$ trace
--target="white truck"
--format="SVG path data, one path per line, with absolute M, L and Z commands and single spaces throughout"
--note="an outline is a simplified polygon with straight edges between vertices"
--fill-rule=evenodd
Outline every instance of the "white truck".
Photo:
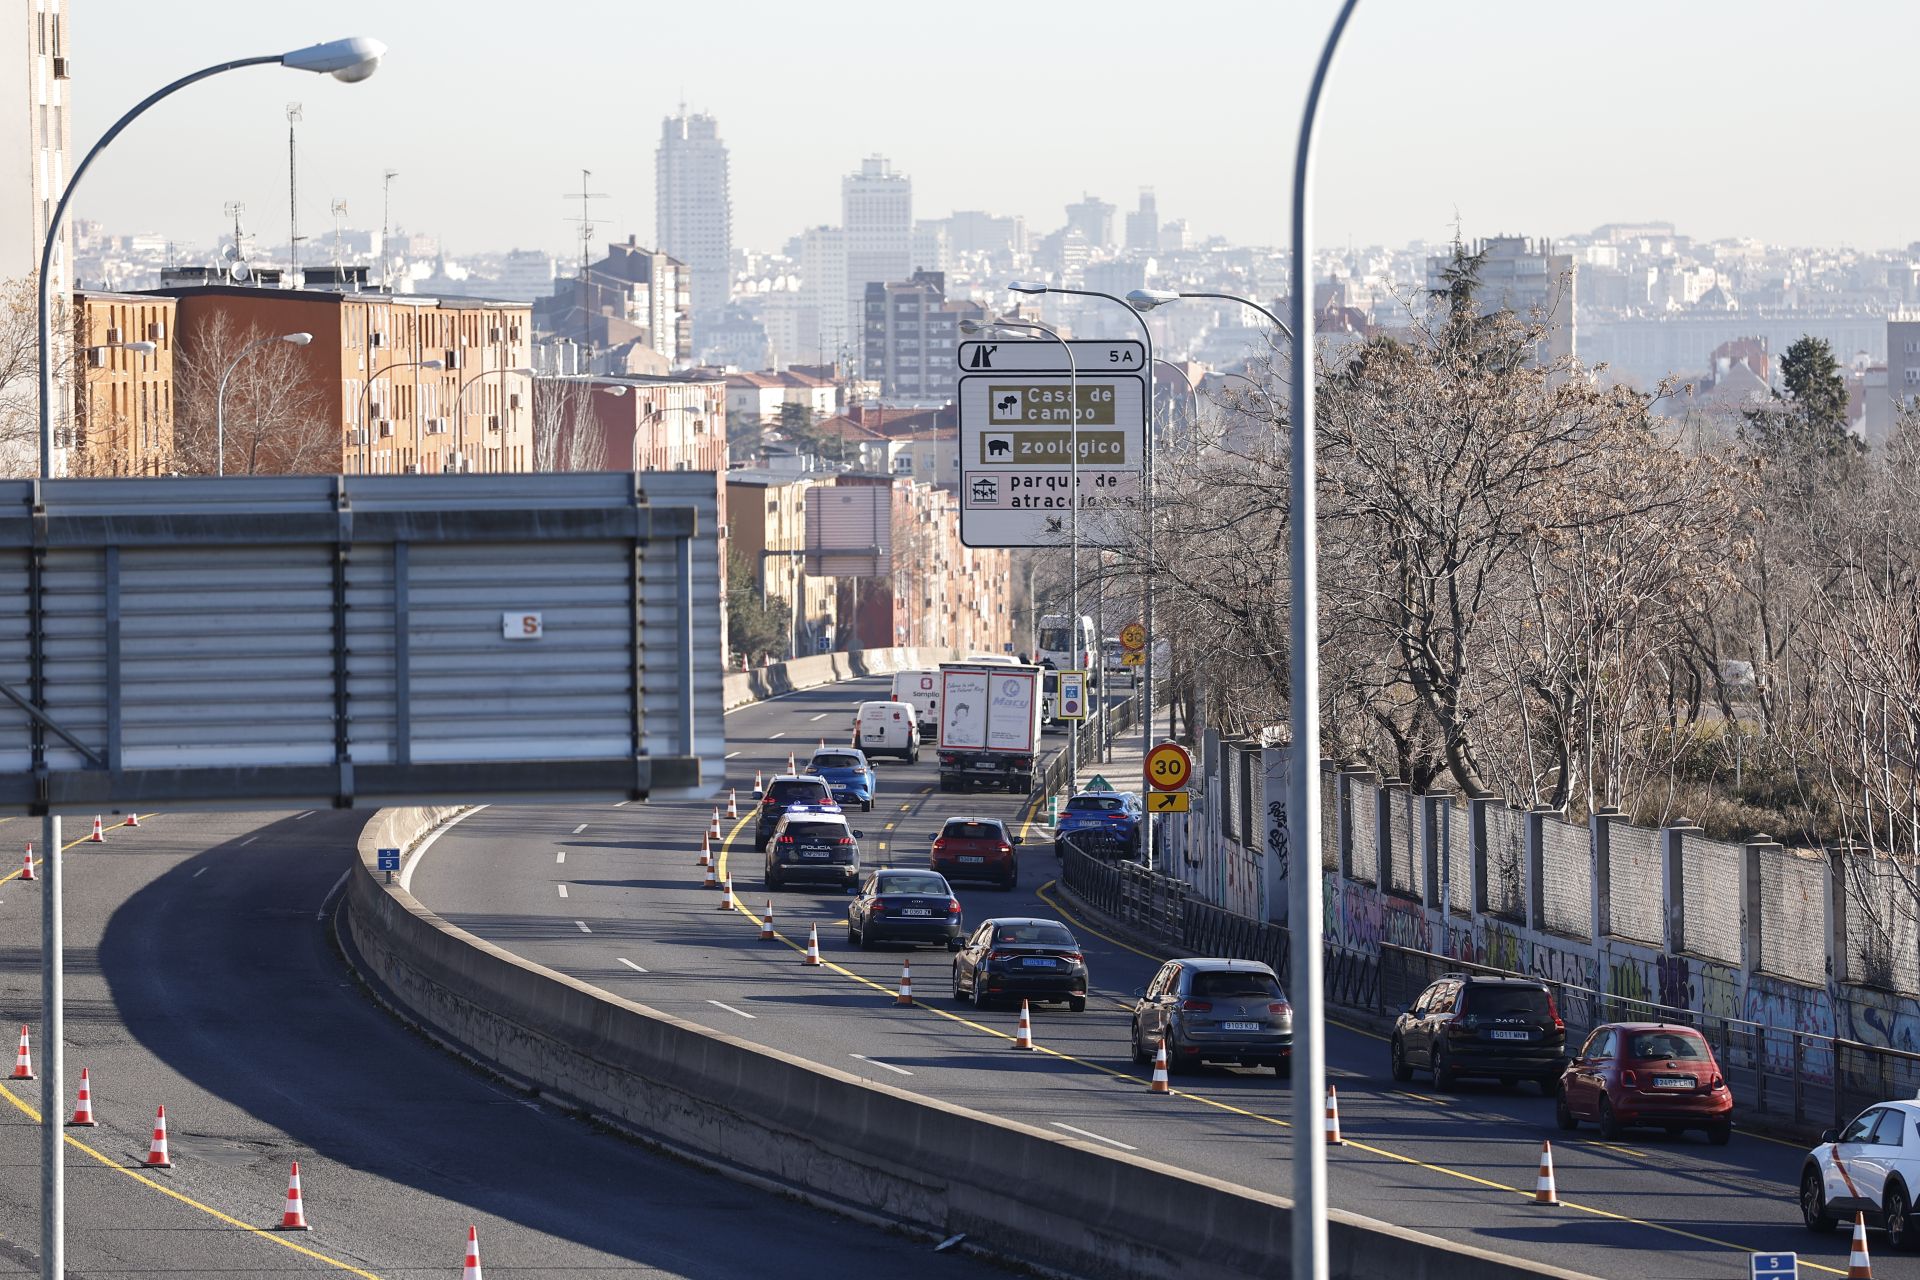
M 1065 670 L 1079 670 L 1087 672 L 1091 686 L 1099 688 L 1101 673 L 1098 663 L 1100 648 L 1092 617 L 1085 615 L 1080 616 L 1077 628 L 1071 615 L 1049 614 L 1040 618 L 1037 630 L 1035 661 L 1042 666 Z
M 940 665 L 940 713 L 938 747 L 940 788 L 943 792 L 968 789 L 976 783 L 988 783 L 1016 793 L 1029 793 L 1033 789 L 1041 747 L 1043 674 L 1040 667 L 977 662 L 953 662 Z

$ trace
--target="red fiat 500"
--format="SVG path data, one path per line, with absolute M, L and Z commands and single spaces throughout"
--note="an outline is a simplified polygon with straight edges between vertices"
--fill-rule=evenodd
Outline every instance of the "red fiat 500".
M 1677 1135 L 1689 1129 L 1702 1130 L 1714 1145 L 1725 1145 L 1731 1136 L 1733 1098 L 1706 1038 L 1691 1027 L 1649 1023 L 1614 1023 L 1596 1027 L 1563 1073 L 1557 1112 L 1559 1127 L 1573 1131 L 1582 1120 L 1596 1122 L 1603 1138 L 1614 1139 L 1626 1127 L 1656 1127 Z

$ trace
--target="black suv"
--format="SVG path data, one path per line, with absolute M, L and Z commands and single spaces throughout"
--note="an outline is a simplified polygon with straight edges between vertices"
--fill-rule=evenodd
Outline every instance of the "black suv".
M 1488 1077 L 1507 1083 L 1533 1078 L 1547 1097 L 1554 1094 L 1567 1061 L 1565 1028 L 1547 984 L 1531 979 L 1450 973 L 1440 976 L 1396 1021 L 1390 1044 L 1391 1071 L 1394 1081 L 1411 1081 L 1415 1067 L 1431 1070 L 1437 1087 L 1449 1088 L 1461 1077 Z
M 843 814 L 836 808 L 795 804 L 780 818 L 766 847 L 765 882 L 769 890 L 778 889 L 793 881 L 823 882 L 852 891 L 860 877 L 860 860 L 857 839 L 864 833 L 850 829 Z
M 822 777 L 807 775 L 777 775 L 766 783 L 758 808 L 755 842 L 757 848 L 764 851 L 773 836 L 774 829 L 790 808 L 796 806 L 817 806 L 837 810 L 830 784 Z

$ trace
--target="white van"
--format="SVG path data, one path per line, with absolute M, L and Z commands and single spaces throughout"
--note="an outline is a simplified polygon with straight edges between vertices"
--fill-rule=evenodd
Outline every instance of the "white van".
M 1022 665 L 1020 659 L 1010 654 L 972 654 L 967 656 L 961 661 L 972 664 L 987 664 L 1017 666 Z
M 897 756 L 911 763 L 917 762 L 920 738 L 915 708 L 906 702 L 887 700 L 878 700 L 860 703 L 853 725 L 853 743 L 871 758 L 883 755 Z
M 914 708 L 920 733 L 923 738 L 933 734 L 937 731 L 940 704 L 938 671 L 934 669 L 910 669 L 897 672 L 893 676 L 892 696 L 895 701 L 907 703 Z

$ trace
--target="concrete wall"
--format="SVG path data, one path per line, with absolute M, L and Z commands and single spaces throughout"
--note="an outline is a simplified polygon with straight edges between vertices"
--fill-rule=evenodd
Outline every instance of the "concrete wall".
M 727 710 L 788 692 L 821 686 L 849 678 L 931 666 L 963 656 L 958 651 L 918 648 L 889 648 L 822 654 L 770 664 L 764 667 L 728 673 L 725 679 L 725 706 Z
M 450 811 L 392 810 L 376 814 L 362 835 L 347 895 L 347 933 L 356 964 L 386 999 L 437 1036 L 542 1092 L 712 1166 L 844 1212 L 944 1237 L 964 1232 L 999 1256 L 1100 1280 L 1249 1279 L 1273 1275 L 1289 1252 L 1289 1207 L 1285 1200 L 875 1083 L 691 1024 L 526 962 L 446 923 L 372 869 L 379 846 L 408 846 Z M 1330 1274 L 1350 1280 L 1497 1280 L 1576 1275 L 1506 1259 L 1349 1214 L 1330 1214 Z

